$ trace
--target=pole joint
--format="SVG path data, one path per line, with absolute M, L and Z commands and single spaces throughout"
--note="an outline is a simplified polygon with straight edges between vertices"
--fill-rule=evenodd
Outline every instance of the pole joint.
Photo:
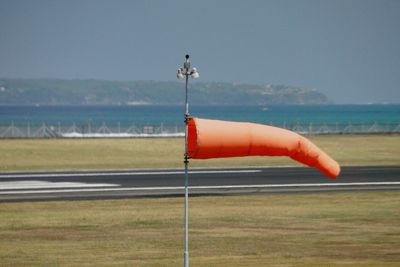
M 185 153 L 184 156 L 184 164 L 188 164 L 189 162 L 189 158 L 188 153 Z
M 184 121 L 186 125 L 188 122 L 192 117 L 189 113 L 184 113 Z

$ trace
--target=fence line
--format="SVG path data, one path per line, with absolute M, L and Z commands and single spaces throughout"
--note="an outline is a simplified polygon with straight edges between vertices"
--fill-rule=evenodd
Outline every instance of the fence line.
M 37 125 L 32 125 L 30 122 L 25 125 L 15 125 L 13 122 L 9 125 L 0 125 L 0 138 L 81 138 L 132 137 L 179 137 L 184 136 L 184 124 L 167 124 L 161 123 L 157 125 L 151 124 L 141 124 L 121 125 L 121 123 L 113 124 L 106 124 L 104 121 L 101 125 L 81 124 L 76 124 L 75 122 L 70 125 L 62 125 L 59 123 L 56 125 L 51 125 L 44 123 Z M 345 124 L 335 123 L 336 124 L 322 123 L 307 123 L 275 124 L 275 126 L 288 129 L 306 135 L 331 134 L 354 134 L 391 133 L 400 133 L 400 122 L 394 123 L 376 123 L 370 124 L 352 123 L 350 122 Z M 269 125 L 273 125 L 271 122 Z

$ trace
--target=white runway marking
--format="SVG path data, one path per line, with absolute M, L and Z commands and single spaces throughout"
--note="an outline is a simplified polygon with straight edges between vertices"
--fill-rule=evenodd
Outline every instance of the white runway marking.
M 41 178 L 64 177 L 87 177 L 110 176 L 136 176 L 141 175 L 139 176 L 146 175 L 169 175 L 184 174 L 184 171 L 150 171 L 148 172 L 121 172 L 99 173 L 101 172 L 95 173 L 54 173 L 36 174 L 38 173 L 30 174 L 1 174 L 0 179 L 3 178 Z M 234 173 L 232 174 L 239 173 L 254 173 L 261 172 L 261 170 L 201 170 L 197 171 L 189 171 L 189 174 L 224 174 Z
M 400 185 L 400 182 L 356 182 L 352 183 L 330 183 L 308 184 L 276 184 L 254 185 L 231 185 L 209 186 L 191 186 L 188 188 L 192 189 L 241 189 L 274 188 L 301 188 L 332 187 L 355 186 L 373 186 L 396 185 Z M 39 190 L 29 191 L 25 190 L 13 191 L 0 191 L 0 195 L 13 194 L 39 194 L 62 193 L 67 193 L 90 192 L 106 192 L 129 191 L 157 191 L 161 190 L 165 191 L 182 190 L 184 189 L 183 185 L 178 187 L 131 187 L 125 188 L 121 187 L 115 188 L 93 188 L 71 189 L 47 190 Z
M 37 181 L 14 181 L 10 182 L 6 181 L 8 182 L 0 182 L 0 190 L 5 190 L 28 189 L 33 189 L 56 188 L 72 188 L 105 187 L 112 187 L 121 186 L 118 184 L 110 184 L 96 183 L 88 184 L 90 183 L 72 182 L 59 182 Z

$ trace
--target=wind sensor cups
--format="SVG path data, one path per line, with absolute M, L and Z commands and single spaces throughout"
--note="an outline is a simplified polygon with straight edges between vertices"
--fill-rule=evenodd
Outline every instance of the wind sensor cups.
M 198 73 L 196 68 L 194 67 L 191 72 L 190 75 L 191 73 L 191 77 L 197 79 L 195 78 L 199 78 L 199 73 Z
M 177 71 L 177 77 L 178 79 L 182 79 L 183 77 L 183 69 L 181 68 L 180 67 Z
M 190 71 L 190 63 L 187 56 L 185 63 L 184 61 L 184 68 L 180 67 L 178 69 L 176 74 L 178 79 L 183 79 L 184 76 L 190 77 L 195 79 L 199 78 L 199 74 L 197 70 L 197 68 L 193 67 Z

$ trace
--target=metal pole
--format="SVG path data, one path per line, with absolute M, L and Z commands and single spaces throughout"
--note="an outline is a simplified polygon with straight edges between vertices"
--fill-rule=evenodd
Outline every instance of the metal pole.
M 188 160 L 186 155 L 185 158 L 185 206 L 184 217 L 185 222 L 184 243 L 185 248 L 184 249 L 184 267 L 189 267 L 189 260 L 188 241 L 188 210 L 189 206 L 188 199 L 188 174 Z
M 188 236 L 188 217 L 189 201 L 188 182 L 189 184 L 188 169 L 188 126 L 189 113 L 188 98 L 188 87 L 189 71 L 190 65 L 188 60 L 190 55 L 186 55 L 185 68 L 186 85 L 185 86 L 185 111 L 184 115 L 185 123 L 185 152 L 184 156 L 185 172 L 185 193 L 184 216 L 184 267 L 189 267 Z

